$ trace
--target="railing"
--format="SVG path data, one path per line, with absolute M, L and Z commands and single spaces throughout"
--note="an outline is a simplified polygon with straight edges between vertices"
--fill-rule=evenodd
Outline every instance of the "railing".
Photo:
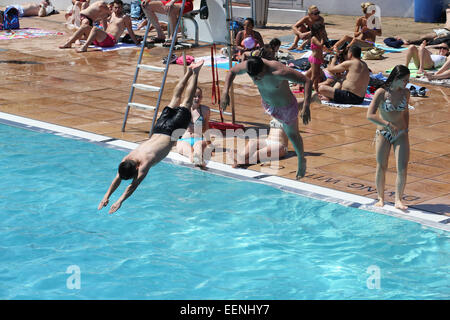
M 269 3 L 269 8 L 286 9 L 302 9 L 303 7 L 303 0 L 270 0 Z M 252 0 L 234 0 L 231 2 L 236 3 L 245 4 L 250 5 L 251 1 Z

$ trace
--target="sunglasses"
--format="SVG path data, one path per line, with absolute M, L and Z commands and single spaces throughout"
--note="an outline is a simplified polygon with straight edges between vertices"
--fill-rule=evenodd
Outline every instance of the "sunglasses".
M 312 15 L 319 15 L 320 13 L 320 11 L 319 11 L 312 13 Z

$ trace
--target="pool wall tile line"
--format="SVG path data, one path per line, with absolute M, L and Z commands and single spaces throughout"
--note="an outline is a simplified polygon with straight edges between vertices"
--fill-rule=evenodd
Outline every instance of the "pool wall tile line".
M 375 200 L 370 198 L 365 197 L 302 182 L 271 175 L 263 174 L 259 172 L 247 169 L 233 168 L 229 165 L 217 162 L 208 161 L 206 172 L 237 179 L 242 180 L 269 185 L 284 191 L 323 201 L 335 203 L 364 210 L 392 216 L 398 218 L 415 222 L 430 227 L 447 231 L 450 231 L 450 219 L 446 216 L 410 208 L 406 213 L 397 209 L 392 205 L 387 204 L 382 208 L 374 206 Z M 106 147 L 128 152 L 136 148 L 139 144 L 110 137 L 35 120 L 6 113 L 0 112 L 0 123 L 40 132 L 49 133 L 64 137 L 78 140 L 82 140 Z M 168 156 L 162 161 L 180 165 L 195 168 L 188 158 L 174 152 L 170 152 Z
M 71 128 L 66 127 L 45 122 L 31 119 L 10 114 L 6 113 L 0 112 L 0 119 L 9 120 L 9 121 L 19 123 L 25 126 L 24 128 L 29 127 L 29 129 L 36 128 L 48 130 L 54 132 L 55 134 L 57 133 L 70 135 L 79 138 L 81 138 L 92 141 L 102 141 L 108 139 L 112 139 L 109 137 Z

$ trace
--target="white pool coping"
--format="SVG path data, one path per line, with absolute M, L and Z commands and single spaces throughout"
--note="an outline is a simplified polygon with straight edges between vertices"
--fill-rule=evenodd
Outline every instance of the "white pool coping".
M 446 231 L 450 231 L 450 217 L 434 213 L 411 208 L 405 212 L 395 208 L 392 204 L 387 204 L 382 208 L 374 206 L 375 200 L 370 198 L 311 184 L 271 175 L 248 169 L 233 168 L 229 165 L 219 162 L 209 161 L 206 166 L 208 172 L 247 181 L 261 183 L 275 187 L 281 190 L 324 201 L 331 202 L 372 212 L 375 212 L 418 223 L 424 226 L 430 227 Z M 73 139 L 82 139 L 94 143 L 126 151 L 134 150 L 138 144 L 106 136 L 66 127 L 11 114 L 0 112 L 0 123 L 19 127 L 31 130 L 45 132 Z M 171 151 L 164 161 L 174 163 L 179 165 L 193 167 L 188 158 Z

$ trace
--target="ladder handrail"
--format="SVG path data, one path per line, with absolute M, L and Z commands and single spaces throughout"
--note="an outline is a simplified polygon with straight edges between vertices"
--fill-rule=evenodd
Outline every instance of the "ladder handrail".
M 186 0 L 183 0 L 176 26 L 175 27 L 172 34 L 172 38 L 171 45 L 169 51 L 168 57 L 166 63 L 166 68 L 164 72 L 162 83 L 159 93 L 155 112 L 153 117 L 151 126 L 149 134 L 149 137 L 151 137 L 153 133 L 153 130 L 157 115 L 158 115 L 159 108 L 162 96 L 164 89 L 167 76 L 170 64 L 170 59 L 172 56 L 172 54 L 175 43 L 176 34 L 177 34 L 181 19 L 182 19 Z
M 139 69 L 138 65 L 141 64 L 142 59 L 144 50 L 146 43 L 147 38 L 150 27 L 151 22 L 149 18 L 148 20 L 146 30 L 144 37 L 142 41 L 142 46 L 140 52 L 136 69 L 133 81 L 133 84 L 135 84 L 138 76 L 139 70 Z M 125 115 L 122 127 L 122 132 L 124 132 L 127 120 L 130 107 L 129 106 L 130 103 L 134 94 L 134 86 L 132 85 L 131 88 Z

